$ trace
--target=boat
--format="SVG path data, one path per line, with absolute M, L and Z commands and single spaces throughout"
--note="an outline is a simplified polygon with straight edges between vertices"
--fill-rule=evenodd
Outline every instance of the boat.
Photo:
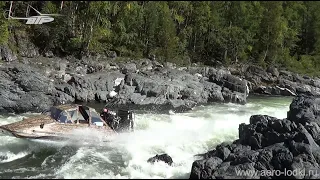
M 113 114 L 113 116 L 109 116 L 106 119 L 106 114 L 111 114 L 106 112 L 100 114 L 99 115 L 95 109 L 84 105 L 74 104 L 67 104 L 63 105 L 54 106 L 45 111 L 40 114 L 35 115 L 31 117 L 24 118 L 20 121 L 5 125 L 0 126 L 0 131 L 3 135 L 7 135 L 14 136 L 18 138 L 39 139 L 51 139 L 58 140 L 71 138 L 74 134 L 72 133 L 76 130 L 88 129 L 97 132 L 101 132 L 105 136 L 111 136 L 116 134 L 126 126 L 121 126 L 122 128 L 115 129 L 112 125 L 116 122 L 118 123 L 117 127 L 119 127 L 119 123 L 123 122 L 125 121 L 121 121 L 121 115 Z M 122 112 L 122 117 L 124 117 L 123 114 L 124 110 L 118 112 Z M 133 120 L 127 118 L 124 120 Z M 124 114 L 130 114 L 129 112 Z

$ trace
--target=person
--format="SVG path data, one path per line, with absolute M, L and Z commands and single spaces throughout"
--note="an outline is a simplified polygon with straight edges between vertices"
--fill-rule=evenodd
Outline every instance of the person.
M 102 118 L 112 129 L 117 130 L 118 130 L 119 124 L 119 119 L 116 115 L 116 113 L 106 108 L 103 108 L 103 110 L 101 114 L 100 115 Z
M 129 111 L 131 110 L 125 108 L 125 109 L 118 110 L 118 112 L 116 113 L 105 107 L 101 113 L 100 115 L 105 122 L 113 129 L 116 131 L 125 131 L 129 130 L 133 131 L 134 125 L 134 116 L 133 111 Z

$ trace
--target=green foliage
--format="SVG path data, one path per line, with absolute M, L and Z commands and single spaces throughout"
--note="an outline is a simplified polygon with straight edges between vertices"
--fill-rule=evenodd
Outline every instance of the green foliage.
M 103 53 L 107 51 L 116 51 L 119 57 L 136 58 L 148 57 L 153 54 L 161 61 L 168 61 L 183 65 L 190 64 L 189 60 L 203 64 L 214 64 L 219 61 L 225 64 L 231 64 L 244 62 L 257 64 L 265 67 L 271 64 L 287 68 L 296 72 L 314 74 L 320 70 L 320 2 L 314 1 L 206 1 L 100 1 L 93 2 L 87 1 L 65 1 L 61 10 L 59 1 L 46 1 L 42 2 L 30 1 L 28 3 L 44 13 L 57 13 L 65 16 L 55 18 L 53 22 L 40 25 L 26 25 L 21 21 L 13 20 L 9 21 L 0 16 L 0 44 L 7 43 L 11 30 L 18 27 L 31 36 L 34 43 L 44 52 L 51 50 L 56 54 L 65 55 L 71 54 L 76 55 L 83 55 L 89 53 Z M 17 16 L 24 16 L 27 2 L 14 2 L 13 14 Z M 0 6 L 3 10 L 8 9 L 9 3 L 0 2 Z
M 8 27 L 8 21 L 3 15 L 1 16 L 0 17 L 0 45 L 3 45 L 8 43 L 9 34 Z M 2 1 L 0 3 L 0 8 L 3 9 L 5 5 L 5 3 L 6 2 Z

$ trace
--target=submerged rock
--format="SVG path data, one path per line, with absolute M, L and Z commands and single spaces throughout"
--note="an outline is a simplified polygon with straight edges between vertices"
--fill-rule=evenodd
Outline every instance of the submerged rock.
M 166 163 L 171 166 L 173 163 L 173 161 L 171 157 L 167 154 L 163 154 L 159 155 L 157 154 L 156 156 L 152 157 L 147 160 L 148 163 L 154 163 L 160 161 L 162 161 Z

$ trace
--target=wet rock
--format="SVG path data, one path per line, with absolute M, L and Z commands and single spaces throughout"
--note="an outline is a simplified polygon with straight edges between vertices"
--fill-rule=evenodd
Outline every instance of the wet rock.
M 218 167 L 223 161 L 219 158 L 217 157 L 213 157 L 206 160 L 198 160 L 194 162 L 193 162 L 192 166 L 192 170 L 190 175 L 190 179 L 211 179 L 212 175 L 212 171 Z
M 171 166 L 173 162 L 172 158 L 167 154 L 163 154 L 159 155 L 157 154 L 156 156 L 152 157 L 147 160 L 148 163 L 154 163 L 160 161 L 162 161 L 166 163 Z
M 224 143 L 220 144 L 213 150 L 209 151 L 202 156 L 203 159 L 195 161 L 191 169 L 190 178 L 195 179 L 201 179 L 252 178 L 264 179 L 267 178 L 271 179 L 284 178 L 316 178 L 320 175 L 314 173 L 320 170 L 319 166 L 320 158 L 320 148 L 315 138 L 318 138 L 317 132 L 319 131 L 319 127 L 317 121 L 320 115 L 317 108 L 319 102 L 317 97 L 311 97 L 300 95 L 293 100 L 290 106 L 290 110 L 286 119 L 279 119 L 265 115 L 253 115 L 250 119 L 250 124 L 239 124 L 239 139 L 228 145 Z M 268 174 L 256 173 L 242 174 L 245 172 L 268 172 L 265 170 L 283 172 L 276 174 Z M 285 170 L 297 171 L 291 174 L 284 174 Z M 214 163 L 209 163 L 215 160 Z

